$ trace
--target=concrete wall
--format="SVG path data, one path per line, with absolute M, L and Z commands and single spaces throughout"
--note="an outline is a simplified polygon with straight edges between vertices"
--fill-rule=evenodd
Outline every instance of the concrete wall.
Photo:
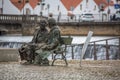
M 80 27 L 76 26 L 60 26 L 62 33 L 62 35 L 79 35 L 77 36 L 81 35 L 83 36 L 84 35 L 88 35 L 86 34 L 90 31 L 93 31 L 94 32 L 94 36 L 120 36 L 120 26 L 119 25 L 117 26 L 103 26 L 105 27 L 101 26 L 78 26 Z
M 74 24 L 70 24 L 66 25 L 67 24 L 59 25 L 59 26 L 61 30 L 61 34 L 64 35 L 73 35 L 82 36 L 87 35 L 89 31 L 93 31 L 94 32 L 94 36 L 120 36 L 120 24 L 113 24 L 115 23 L 111 24 L 107 24 L 101 23 L 103 24 L 96 24 L 98 23 L 93 24 L 89 23 L 91 24 L 85 23 L 87 24 L 79 25 L 75 24 L 74 26 Z M 25 27 L 27 28 L 25 28 L 24 26 L 25 30 L 24 28 L 24 33 L 22 34 L 26 35 L 30 34 L 29 35 L 33 33 L 31 32 L 34 32 L 32 27 L 30 28 Z
M 77 23 L 58 23 L 59 26 L 61 30 L 62 35 L 76 35 L 80 36 L 78 35 L 82 36 L 87 35 L 87 34 L 89 31 L 93 31 L 95 36 L 120 36 L 120 23 L 118 22 L 103 22 L 87 23 L 81 23 L 75 22 Z M 19 34 L 23 33 L 23 35 L 33 35 L 35 28 L 35 26 L 24 25 L 23 28 L 24 29 L 20 29 L 23 27 L 19 27 L 13 28 L 16 26 L 5 26 L 6 29 L 8 29 L 8 32 L 11 34 L 13 34 L 17 33 L 15 34 L 21 33 Z
M 18 61 L 19 58 L 17 57 L 19 56 L 18 51 L 17 49 L 0 49 L 0 62 L 15 61 Z

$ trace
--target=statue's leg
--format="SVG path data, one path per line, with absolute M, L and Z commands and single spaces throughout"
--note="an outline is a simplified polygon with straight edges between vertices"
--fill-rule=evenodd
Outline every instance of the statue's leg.
M 27 54 L 23 51 L 20 50 L 22 49 L 18 49 L 21 61 L 23 60 L 27 60 L 26 59 Z
M 34 59 L 34 55 L 35 57 L 34 53 L 35 53 L 34 47 L 33 47 L 29 45 L 30 46 L 27 46 L 25 50 L 26 50 L 26 57 L 25 55 L 27 62 L 26 64 L 32 64 Z
M 35 59 L 35 63 L 38 64 L 38 62 L 42 65 L 49 65 L 49 60 L 46 58 L 50 55 L 50 51 L 43 51 L 41 48 L 40 50 L 36 50 L 37 55 L 38 54 Z
M 42 59 L 42 65 L 48 66 L 49 65 L 49 61 L 46 57 L 43 61 Z
M 34 64 L 37 65 L 41 65 L 42 60 L 40 56 L 41 55 L 36 55 L 34 60 Z

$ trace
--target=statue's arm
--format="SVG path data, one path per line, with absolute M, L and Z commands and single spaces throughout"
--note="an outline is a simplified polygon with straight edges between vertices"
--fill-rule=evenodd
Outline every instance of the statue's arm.
M 53 34 L 53 39 L 52 43 L 47 46 L 47 48 L 51 50 L 51 49 L 55 49 L 59 44 L 59 40 L 60 34 L 59 30 L 55 30 Z

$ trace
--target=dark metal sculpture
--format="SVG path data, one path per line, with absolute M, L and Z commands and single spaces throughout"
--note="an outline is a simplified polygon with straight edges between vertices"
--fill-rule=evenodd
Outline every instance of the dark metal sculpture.
M 28 61 L 24 63 L 29 64 L 30 64 L 34 62 L 35 56 L 36 55 L 35 51 L 40 48 L 41 48 L 42 45 L 46 42 L 48 33 L 48 30 L 46 29 L 47 23 L 45 20 L 41 20 L 39 25 L 40 25 L 38 29 L 36 29 L 32 40 L 30 43 L 27 43 L 23 44 L 19 50 L 21 60 L 25 60 Z

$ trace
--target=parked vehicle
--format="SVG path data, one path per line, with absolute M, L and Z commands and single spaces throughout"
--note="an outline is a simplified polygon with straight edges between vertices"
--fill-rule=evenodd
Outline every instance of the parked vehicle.
M 118 11 L 113 15 L 111 17 L 111 21 L 120 21 L 120 11 Z
M 81 17 L 81 22 L 94 22 L 94 18 L 93 14 L 88 13 L 86 14 L 82 14 Z

